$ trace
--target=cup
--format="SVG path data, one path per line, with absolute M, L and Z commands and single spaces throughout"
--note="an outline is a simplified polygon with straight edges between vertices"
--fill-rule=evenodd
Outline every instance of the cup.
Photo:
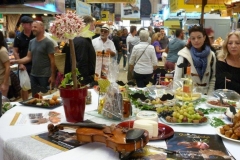
M 132 108 L 131 103 L 129 99 L 123 99 L 123 112 L 122 110 L 123 114 L 123 118 L 129 118 L 132 112 Z

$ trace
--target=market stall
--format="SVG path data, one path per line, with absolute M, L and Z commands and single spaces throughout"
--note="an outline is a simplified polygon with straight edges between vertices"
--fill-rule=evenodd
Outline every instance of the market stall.
M 61 143 L 55 143 L 55 145 L 51 145 L 33 137 L 35 137 L 43 133 L 48 133 L 48 124 L 54 121 L 39 122 L 32 121 L 37 118 L 35 117 L 40 115 L 50 120 L 50 112 L 59 115 L 59 120 L 56 124 L 66 122 L 63 106 L 62 105 L 58 105 L 51 107 L 44 107 L 26 104 L 21 104 L 17 102 L 11 104 L 15 104 L 16 106 L 6 112 L 0 119 L 0 160 L 27 159 L 31 160 L 36 159 L 45 159 L 43 160 L 57 159 L 61 160 L 66 159 L 81 159 L 85 157 L 84 159 L 89 159 L 110 160 L 119 159 L 118 153 L 108 147 L 103 143 L 96 142 L 92 143 L 82 144 L 76 147 L 69 148 L 61 147 Z M 230 138 L 227 138 L 219 133 L 219 130 L 211 126 L 209 121 L 202 123 L 192 124 L 190 123 L 186 124 L 166 122 L 160 118 L 158 120 L 158 125 L 166 125 L 174 130 L 174 137 L 178 133 L 190 135 L 203 134 L 205 138 L 201 137 L 203 141 L 207 137 L 206 136 L 218 138 L 210 141 L 216 144 L 220 143 L 223 150 L 226 146 L 226 151 L 232 154 L 235 159 L 240 159 L 238 152 L 239 140 L 235 140 Z M 92 97 L 92 103 L 86 106 L 84 120 L 90 120 L 97 123 L 109 125 L 114 124 L 118 124 L 122 122 L 105 118 L 101 116 L 92 114 L 93 112 L 97 113 L 99 94 L 94 90 L 90 90 Z M 202 102 L 203 99 L 209 99 L 206 97 L 202 96 L 197 103 L 193 103 L 196 108 L 208 109 L 209 113 L 208 118 L 210 119 L 214 117 L 218 118 L 222 115 L 224 123 L 231 123 L 223 113 L 221 112 L 210 113 L 210 108 L 208 102 Z M 171 142 L 165 140 L 161 135 L 166 135 L 171 132 L 165 128 L 166 132 L 159 132 L 159 138 L 149 141 L 146 145 L 170 149 L 167 144 Z M 135 120 L 137 116 L 134 114 L 123 121 Z M 141 108 L 135 108 L 133 105 L 133 113 L 139 113 Z M 213 145 L 206 142 L 210 149 L 214 149 Z M 51 99 L 55 93 L 46 97 Z M 32 118 L 31 121 L 27 121 L 30 114 Z M 191 143 L 184 143 L 184 145 L 179 145 L 182 146 L 187 145 Z M 166 156 L 166 153 L 162 152 L 160 153 Z M 224 138 L 220 138 L 219 134 Z M 220 142 L 223 141 L 223 144 Z

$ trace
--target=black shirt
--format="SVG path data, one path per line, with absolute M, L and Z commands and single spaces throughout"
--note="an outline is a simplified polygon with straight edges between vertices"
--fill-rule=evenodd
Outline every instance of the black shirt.
M 94 81 L 95 68 L 96 64 L 96 54 L 94 49 L 92 43 L 91 39 L 87 38 L 79 37 L 77 37 L 73 39 L 74 44 L 76 57 L 77 67 L 81 75 L 79 76 L 82 77 L 83 77 L 83 81 L 80 82 L 84 84 L 85 85 L 91 83 Z M 66 53 L 66 57 L 64 74 L 71 72 L 71 63 L 68 63 L 72 61 L 71 60 L 70 49 L 68 45 L 65 45 L 62 51 L 64 53 Z
M 239 77 L 240 72 L 240 68 L 235 67 L 231 66 L 225 61 L 226 62 L 218 61 L 216 63 L 216 76 L 215 89 L 224 89 L 225 87 L 225 77 L 232 81 L 227 81 L 226 84 L 226 88 L 232 90 L 233 90 L 239 93 L 240 95 L 240 75 Z
M 113 39 L 112 40 L 114 44 L 117 51 L 120 51 L 120 40 L 118 36 L 113 36 Z
M 18 48 L 19 57 L 22 58 L 23 58 L 27 55 L 28 51 L 29 43 L 31 39 L 32 41 L 33 37 L 34 39 L 35 37 L 31 31 L 31 33 L 30 37 L 26 36 L 23 31 L 17 35 L 14 40 L 14 47 Z M 33 63 L 31 62 L 28 63 L 24 65 L 30 65 Z

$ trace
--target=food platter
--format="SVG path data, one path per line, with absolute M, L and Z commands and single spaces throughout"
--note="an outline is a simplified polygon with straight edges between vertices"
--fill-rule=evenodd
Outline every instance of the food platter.
M 224 104 L 225 105 L 221 106 L 220 100 L 216 98 L 211 98 L 207 100 L 206 103 L 208 107 L 215 108 L 219 108 L 219 107 L 223 108 L 227 108 L 231 105 L 237 108 L 239 108 L 237 105 L 238 102 L 226 99 L 223 99 Z
M 188 101 L 195 101 L 201 98 L 201 93 L 195 92 L 196 93 L 192 93 L 192 98 L 190 97 L 186 100 Z M 181 92 L 176 92 L 175 94 L 175 98 L 179 100 L 183 101 L 183 95 L 182 97 L 183 93 Z
M 174 134 L 174 130 L 171 127 L 161 123 L 158 123 L 158 130 L 159 132 L 158 137 L 155 138 L 155 137 L 148 139 L 151 141 L 162 140 L 166 139 L 170 137 Z M 123 127 L 129 128 L 128 127 L 132 128 L 134 123 L 134 121 L 125 121 L 120 123 L 117 125 Z
M 29 104 L 29 101 L 33 100 L 35 98 L 30 98 L 32 99 L 29 99 L 25 101 L 19 102 L 21 104 L 25 106 L 32 107 L 42 108 L 51 109 L 58 107 L 62 105 L 62 103 L 59 99 L 60 102 L 56 104 L 52 105 L 41 105 L 33 104 Z M 46 99 L 44 100 L 48 100 L 50 99 Z
M 223 138 L 228 139 L 228 140 L 240 143 L 240 140 L 233 139 L 229 138 L 224 135 L 220 133 L 220 128 L 224 126 L 220 126 L 216 128 L 216 133 Z
M 167 121 L 162 117 L 158 118 L 164 123 L 170 125 L 194 125 L 198 126 L 205 125 L 209 123 L 209 118 L 206 122 L 200 123 L 172 123 Z

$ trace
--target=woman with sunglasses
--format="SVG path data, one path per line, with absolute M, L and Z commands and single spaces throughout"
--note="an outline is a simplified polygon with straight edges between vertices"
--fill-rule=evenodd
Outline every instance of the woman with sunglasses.
M 174 81 L 179 81 L 182 77 L 183 79 L 185 70 L 183 67 L 187 65 L 191 67 L 191 73 L 193 84 L 196 88 L 198 86 L 202 88 L 202 94 L 211 94 L 214 89 L 215 83 L 215 70 L 216 60 L 214 52 L 210 49 L 210 44 L 211 46 L 209 39 L 206 34 L 205 30 L 202 27 L 198 26 L 193 26 L 193 27 L 189 29 L 189 36 L 190 34 L 189 43 L 183 49 L 178 52 L 179 57 L 175 69 Z M 174 85 L 175 90 L 177 86 Z
M 226 39 L 223 44 L 223 47 L 221 51 L 217 56 L 218 60 L 216 64 L 216 80 L 215 89 L 228 89 L 233 90 L 239 93 L 240 95 L 240 75 L 239 77 L 240 69 L 240 31 L 235 31 L 230 33 L 229 33 Z

